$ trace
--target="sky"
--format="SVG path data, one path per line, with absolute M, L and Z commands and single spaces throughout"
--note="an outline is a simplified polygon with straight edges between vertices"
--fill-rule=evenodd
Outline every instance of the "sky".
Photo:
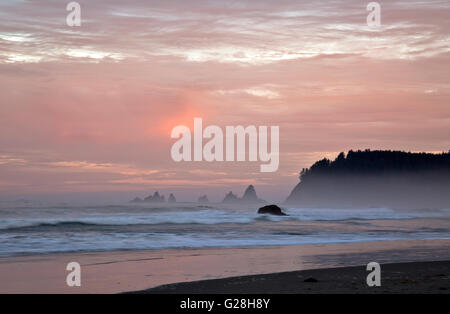
M 2 0 L 0 6 L 0 198 L 52 196 L 58 197 L 92 195 L 125 199 L 132 196 L 145 196 L 157 190 L 164 194 L 174 192 L 179 200 L 193 201 L 206 192 L 212 201 L 218 201 L 230 190 L 241 196 L 246 185 L 253 184 L 259 196 L 268 200 L 283 200 L 298 181 L 299 170 L 324 157 L 333 158 L 341 151 L 370 148 L 436 152 L 449 151 L 450 144 L 450 1 L 378 1 L 381 9 L 381 26 L 373 28 L 367 25 L 367 1 L 355 0 L 340 1 L 286 0 L 269 1 L 117 0 L 80 0 L 81 26 L 67 26 L 67 0 Z M 194 117 L 202 117 L 204 125 L 231 126 L 280 126 L 280 163 L 277 172 L 260 173 L 260 162 L 173 162 L 169 151 L 175 140 L 170 137 L 171 129 L 179 124 L 192 128 Z

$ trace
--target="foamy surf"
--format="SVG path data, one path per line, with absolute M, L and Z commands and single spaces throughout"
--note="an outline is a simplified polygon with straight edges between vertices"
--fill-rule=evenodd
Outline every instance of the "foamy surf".
M 314 244 L 377 241 L 410 240 L 420 239 L 425 240 L 450 239 L 450 210 L 397 210 L 385 208 L 345 209 L 285 208 L 289 216 L 258 215 L 252 206 L 231 207 L 220 204 L 215 205 L 177 204 L 173 206 L 127 205 L 81 206 L 38 206 L 16 207 L 10 206 L 0 209 L 0 256 L 39 254 L 57 252 L 94 251 L 220 247 Z M 430 218 L 440 222 L 430 228 L 427 222 Z M 378 225 L 380 221 L 384 222 L 382 226 Z

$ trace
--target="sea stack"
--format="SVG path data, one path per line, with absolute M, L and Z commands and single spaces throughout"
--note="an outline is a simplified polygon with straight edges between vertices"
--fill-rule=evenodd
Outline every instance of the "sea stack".
M 239 202 L 239 198 L 234 194 L 233 194 L 231 190 L 225 197 L 223 201 L 221 202 L 224 203 L 237 203 Z
M 171 193 L 170 194 L 168 198 L 168 202 L 171 203 L 176 203 L 176 199 L 174 195 Z
M 258 198 L 255 190 L 253 185 L 249 185 L 245 191 L 243 197 L 242 196 L 242 201 L 247 202 L 258 202 Z
M 244 194 L 240 200 L 240 203 L 250 204 L 261 203 L 266 203 L 266 201 L 259 199 L 256 193 L 256 191 L 253 185 L 249 185 L 246 189 L 244 193 Z
M 208 199 L 207 195 L 204 195 L 199 197 L 197 202 L 200 203 L 209 203 L 209 199 Z
M 257 203 L 263 204 L 267 202 L 265 200 L 259 199 L 256 193 L 256 191 L 253 185 L 249 185 L 246 189 L 241 199 L 238 197 L 230 191 L 225 197 L 222 203 L 247 204 L 259 204 Z
M 136 197 L 132 200 L 130 201 L 133 203 L 140 203 L 144 201 L 141 199 L 142 198 L 137 197 Z
M 145 202 L 165 202 L 165 197 L 160 195 L 158 191 L 157 191 L 152 195 L 154 196 L 150 195 L 142 200 Z

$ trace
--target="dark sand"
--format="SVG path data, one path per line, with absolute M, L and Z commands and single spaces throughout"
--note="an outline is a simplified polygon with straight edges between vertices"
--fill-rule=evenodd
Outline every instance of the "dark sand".
M 381 287 L 367 287 L 366 278 L 370 272 L 366 270 L 366 266 L 344 267 L 296 271 L 257 275 L 244 276 L 170 284 L 132 293 L 157 294 L 280 294 L 336 293 L 364 294 L 369 293 L 450 293 L 450 261 L 437 261 L 433 262 L 417 262 L 385 264 L 381 265 Z

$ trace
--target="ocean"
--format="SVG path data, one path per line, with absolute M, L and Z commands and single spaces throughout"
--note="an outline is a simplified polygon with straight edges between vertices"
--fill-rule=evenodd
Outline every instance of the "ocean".
M 0 256 L 17 256 L 49 253 L 157 249 L 225 247 L 266 246 L 405 240 L 427 240 L 450 239 L 450 209 L 398 210 L 386 208 L 352 209 L 326 209 L 285 207 L 284 211 L 290 216 L 257 215 L 257 206 L 232 206 L 221 204 L 213 204 L 201 205 L 192 203 L 174 204 L 160 204 L 70 205 L 66 204 L 50 205 L 27 203 L 0 203 Z

